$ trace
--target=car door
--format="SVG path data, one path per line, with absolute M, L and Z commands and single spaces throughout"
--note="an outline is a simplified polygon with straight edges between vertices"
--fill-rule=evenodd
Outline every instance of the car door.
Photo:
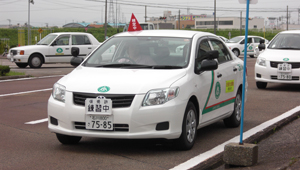
M 72 57 L 71 53 L 70 36 L 69 34 L 64 34 L 66 35 L 61 35 L 57 37 L 51 45 L 49 50 L 49 54 L 45 56 L 50 59 L 48 61 L 52 62 L 50 63 L 69 63 Z
M 228 50 L 223 42 L 213 37 L 211 37 L 209 41 L 212 47 L 212 50 L 216 50 L 219 52 L 218 61 L 218 69 L 214 71 L 214 83 L 208 104 L 206 106 L 204 112 L 208 115 L 206 119 L 209 120 L 213 120 L 225 115 L 226 114 L 233 111 L 233 106 L 235 98 L 235 90 L 237 82 L 237 71 L 238 71 Z
M 217 103 L 217 101 L 215 98 L 216 85 L 217 81 L 216 82 L 217 77 L 216 73 L 217 69 L 213 71 L 204 71 L 202 72 L 198 75 L 196 75 L 194 80 L 196 85 L 197 90 L 196 93 L 197 97 L 199 100 L 199 105 L 201 109 L 201 113 L 199 117 L 199 122 L 201 123 L 205 123 L 210 121 L 214 118 L 216 114 L 218 109 L 214 107 Z M 203 60 L 205 60 L 207 56 L 206 54 L 207 52 L 212 50 L 211 46 L 209 43 L 208 37 L 204 37 L 206 38 L 200 38 L 197 43 L 196 52 L 196 60 L 200 61 L 199 63 Z M 198 68 L 199 70 L 201 67 L 201 63 L 200 64 L 194 66 Z
M 84 59 L 93 49 L 92 45 L 89 39 L 86 35 L 73 35 L 71 36 L 72 42 L 72 47 L 78 47 L 80 49 L 79 54 L 79 56 L 83 57 Z

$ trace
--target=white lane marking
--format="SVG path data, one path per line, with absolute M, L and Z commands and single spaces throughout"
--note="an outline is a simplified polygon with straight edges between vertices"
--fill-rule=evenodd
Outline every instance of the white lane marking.
M 208 151 L 197 156 L 169 170 L 180 170 L 189 169 L 201 163 L 218 154 L 224 151 L 225 144 L 226 145 L 230 143 L 239 143 L 240 137 L 241 136 L 237 136 L 225 142 Z M 282 120 L 286 118 L 299 111 L 300 111 L 300 106 L 298 106 L 280 115 L 251 129 L 246 132 L 244 132 L 243 137 L 244 137 L 243 140 L 244 140 L 259 132 Z
M 65 75 L 54 75 L 52 76 L 48 76 L 38 77 L 34 77 L 24 78 L 14 79 L 0 80 L 0 84 L 2 82 L 17 81 L 24 80 L 37 79 L 48 78 L 57 77 L 61 77 Z
M 34 121 L 27 122 L 24 124 L 36 124 L 46 122 L 48 121 L 48 118 L 43 119 Z
M 49 89 L 43 89 L 30 91 L 20 92 L 14 93 L 4 94 L 0 95 L 0 97 L 4 97 L 9 96 L 22 94 L 31 93 L 37 92 L 46 91 L 52 90 L 52 88 L 47 88 Z

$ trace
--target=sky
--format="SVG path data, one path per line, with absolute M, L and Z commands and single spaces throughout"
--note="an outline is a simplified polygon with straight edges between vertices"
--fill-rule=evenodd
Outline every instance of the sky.
M 82 22 L 91 23 L 96 21 L 101 23 L 104 22 L 105 12 L 105 0 L 33 0 L 35 4 L 30 4 L 30 25 L 37 27 L 45 27 L 47 24 L 49 27 L 56 26 L 61 27 L 67 23 L 76 22 Z M 113 6 L 111 6 L 111 0 L 107 0 L 108 20 L 113 16 L 121 22 L 129 22 L 132 12 L 140 23 L 145 21 L 145 8 L 146 10 L 147 17 L 158 17 L 163 16 L 163 11 L 171 11 L 173 15 L 178 15 L 180 10 L 181 15 L 187 14 L 188 12 L 197 15 L 203 14 L 212 15 L 214 11 L 214 0 L 153 0 L 149 1 L 141 0 L 113 0 Z M 274 17 L 278 18 L 282 16 L 286 18 L 288 9 L 291 23 L 299 24 L 300 0 L 257 0 L 258 4 L 251 4 L 250 7 L 249 17 L 263 17 L 266 21 L 268 17 Z M 0 0 L 0 4 L 1 8 L 0 13 L 0 25 L 16 25 L 18 24 L 23 25 L 28 22 L 28 18 L 29 0 Z M 239 17 L 241 11 L 244 18 L 246 15 L 246 4 L 240 4 L 238 0 L 216 0 L 216 17 Z

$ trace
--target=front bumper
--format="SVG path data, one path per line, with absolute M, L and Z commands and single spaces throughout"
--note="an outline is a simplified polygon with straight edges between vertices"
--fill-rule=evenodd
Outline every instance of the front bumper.
M 48 121 L 48 127 L 51 132 L 63 134 L 65 135 L 76 136 L 96 137 L 103 138 L 126 139 L 136 139 L 157 138 L 174 139 L 180 137 L 182 128 L 182 123 L 187 101 L 183 101 L 176 98 L 162 105 L 142 107 L 141 105 L 144 95 L 135 95 L 135 96 L 130 107 L 124 108 L 114 108 L 112 109 L 114 120 L 114 125 L 119 124 L 128 125 L 128 131 L 107 131 L 89 130 L 84 128 L 78 129 L 75 124 L 85 124 L 85 107 L 73 104 L 73 92 L 66 92 L 66 102 L 64 103 L 57 101 L 51 95 L 48 101 L 48 120 L 54 119 L 57 120 L 57 124 L 50 121 Z M 169 126 L 168 129 L 160 130 L 156 130 L 157 125 L 163 122 L 168 122 Z
M 25 55 L 21 55 L 17 54 L 18 55 L 11 55 L 10 52 L 7 56 L 7 59 L 13 62 L 20 63 L 27 63 L 28 61 L 29 56 Z

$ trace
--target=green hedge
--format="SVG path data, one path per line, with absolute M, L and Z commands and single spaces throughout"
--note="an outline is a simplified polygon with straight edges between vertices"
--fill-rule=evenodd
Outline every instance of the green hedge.
M 4 75 L 10 72 L 10 68 L 11 67 L 7 66 L 0 65 L 0 76 L 6 76 Z

